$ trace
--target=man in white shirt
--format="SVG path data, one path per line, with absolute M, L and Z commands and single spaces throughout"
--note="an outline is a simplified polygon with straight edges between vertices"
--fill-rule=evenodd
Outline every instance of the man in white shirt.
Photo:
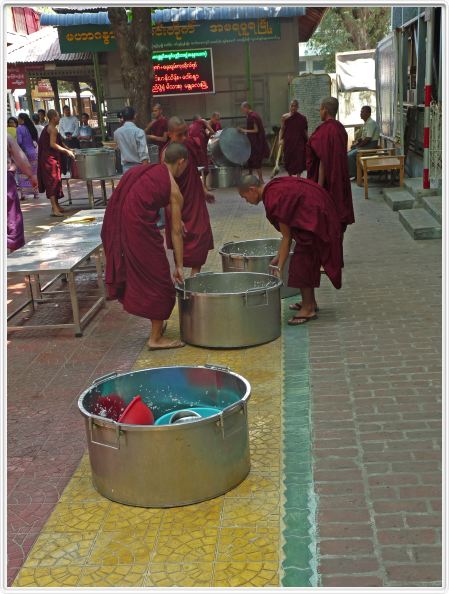
M 357 149 L 365 149 L 378 148 L 380 133 L 378 125 L 371 117 L 371 106 L 364 106 L 361 108 L 360 117 L 365 123 L 361 130 L 360 138 L 352 144 L 351 150 L 348 153 L 348 158 L 349 176 L 351 178 L 356 176 L 356 165 Z
M 128 106 L 121 112 L 121 116 L 124 122 L 123 125 L 114 132 L 114 139 L 120 151 L 122 168 L 124 173 L 129 169 L 134 166 L 149 162 L 149 156 L 146 137 L 144 130 L 137 127 L 135 123 L 136 113 L 133 107 Z
M 70 106 L 66 105 L 63 108 L 63 115 L 60 119 L 59 124 L 59 131 L 66 145 L 71 148 L 79 148 L 79 142 L 78 138 L 79 134 L 79 122 L 77 117 L 71 114 Z

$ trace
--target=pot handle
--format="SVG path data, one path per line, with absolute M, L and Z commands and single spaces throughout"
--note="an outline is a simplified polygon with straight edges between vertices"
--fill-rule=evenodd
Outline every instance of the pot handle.
M 267 289 L 254 288 L 252 289 L 248 289 L 245 293 L 245 305 L 248 307 L 254 307 L 267 306 L 268 304 L 268 293 Z M 263 293 L 264 297 L 264 301 L 255 305 L 251 305 L 248 301 L 248 298 L 252 295 L 258 295 L 258 294 L 262 295 Z
M 223 371 L 226 372 L 230 372 L 230 368 L 226 366 L 217 365 L 213 364 L 205 364 L 204 367 L 213 370 Z
M 93 381 L 93 387 L 106 380 L 117 376 L 119 374 L 116 372 L 111 372 L 111 373 L 101 376 Z
M 243 413 L 246 417 L 246 408 L 245 403 L 240 401 L 223 410 L 217 422 L 218 426 L 220 426 L 223 440 L 228 439 L 233 435 L 239 432 L 244 428 L 240 423 L 234 430 L 226 430 L 226 419 L 235 413 Z
M 89 424 L 90 442 L 93 444 L 112 449 L 116 450 L 120 450 L 120 428 L 118 424 L 114 423 L 117 426 L 115 427 L 116 433 L 116 444 L 114 445 L 108 444 L 94 440 L 93 437 L 93 427 L 96 426 L 92 417 L 89 417 Z

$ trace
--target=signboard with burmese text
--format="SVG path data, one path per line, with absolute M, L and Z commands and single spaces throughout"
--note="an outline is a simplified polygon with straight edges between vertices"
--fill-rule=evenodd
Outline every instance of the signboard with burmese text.
M 215 93 L 214 81 L 212 49 L 203 49 L 171 50 L 153 53 L 153 71 L 152 92 L 153 96 L 193 95 L 198 94 Z
M 104 52 L 117 50 L 117 46 L 114 33 L 109 25 L 86 25 L 84 26 L 62 27 L 58 27 L 58 34 L 61 53 L 96 52 Z

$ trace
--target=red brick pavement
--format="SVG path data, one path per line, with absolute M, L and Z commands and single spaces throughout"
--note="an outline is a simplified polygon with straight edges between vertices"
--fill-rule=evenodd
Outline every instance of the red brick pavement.
M 413 241 L 377 194 L 364 202 L 355 190 L 356 224 L 348 229 L 345 240 L 345 270 L 342 290 L 337 292 L 325 281 L 318 293 L 320 324 L 309 324 L 312 401 L 314 476 L 318 498 L 319 571 L 322 586 L 438 586 L 441 582 L 441 241 Z

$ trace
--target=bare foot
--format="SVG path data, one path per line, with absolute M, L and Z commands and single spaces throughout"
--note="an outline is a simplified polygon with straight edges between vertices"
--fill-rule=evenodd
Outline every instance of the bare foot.
M 56 217 L 63 217 L 66 215 L 62 212 L 58 211 L 52 211 L 51 215 L 49 216 Z
M 148 349 L 151 350 L 166 350 L 176 348 L 182 348 L 186 344 L 179 340 L 160 337 L 156 342 L 150 338 L 147 343 Z

